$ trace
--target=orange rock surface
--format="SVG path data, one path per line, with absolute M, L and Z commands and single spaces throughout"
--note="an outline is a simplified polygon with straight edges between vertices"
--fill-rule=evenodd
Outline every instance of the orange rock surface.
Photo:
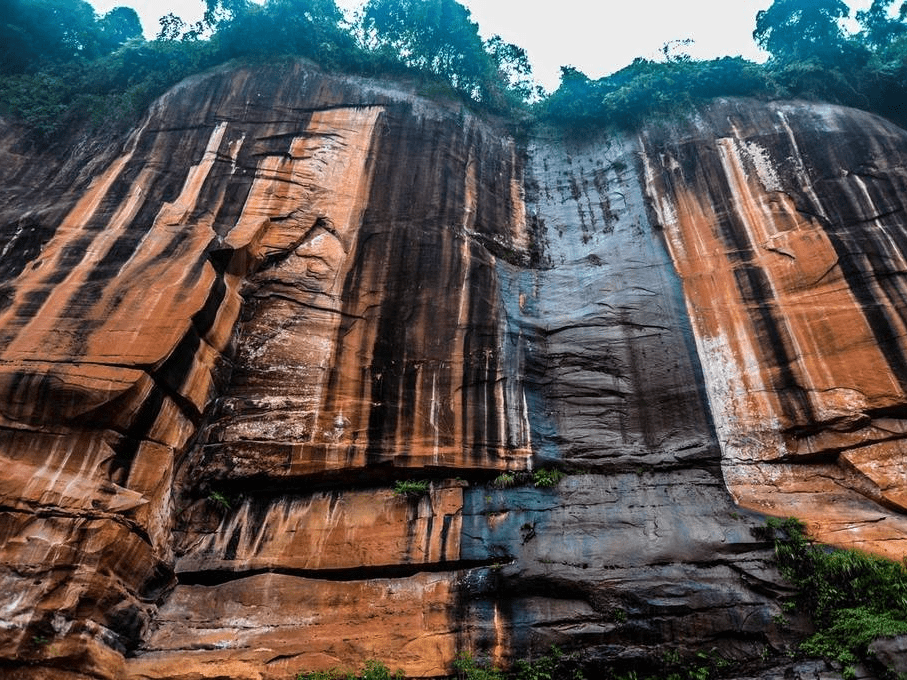
M 903 130 L 869 115 L 824 105 L 784 104 L 753 107 L 731 103 L 717 105 L 690 130 L 655 131 L 646 141 L 646 185 L 683 283 L 722 453 L 722 467 L 730 491 L 742 505 L 776 515 L 805 519 L 819 540 L 866 549 L 900 560 L 907 549 L 907 525 L 903 493 L 905 377 L 903 360 L 907 331 L 902 316 L 902 250 L 905 140 Z
M 482 119 L 454 102 L 429 101 L 405 86 L 322 73 L 301 61 L 209 72 L 186 80 L 158 100 L 127 138 L 32 156 L 21 152 L 12 126 L 0 130 L 0 465 L 0 585 L 0 676 L 36 680 L 279 680 L 308 669 L 357 668 L 370 657 L 419 678 L 446 677 L 460 651 L 502 666 L 546 653 L 553 643 L 576 652 L 592 677 L 676 650 L 709 649 L 745 664 L 775 663 L 783 676 L 789 640 L 807 629 L 799 618 L 782 630 L 780 597 L 789 593 L 757 532 L 765 513 L 802 516 L 822 539 L 900 557 L 905 536 L 904 417 L 907 323 L 901 317 L 907 135 L 860 111 L 801 104 L 715 103 L 692 122 L 649 127 L 638 136 L 589 135 L 580 140 L 541 128 L 519 144 L 500 121 Z M 531 474 L 544 466 L 568 473 L 549 487 Z M 393 493 L 403 481 L 424 482 L 425 492 Z

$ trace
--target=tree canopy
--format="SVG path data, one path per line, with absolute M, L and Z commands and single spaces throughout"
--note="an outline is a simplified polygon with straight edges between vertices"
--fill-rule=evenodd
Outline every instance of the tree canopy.
M 122 6 L 98 16 L 85 0 L 0 0 L 0 113 L 16 115 L 39 135 L 48 136 L 68 119 L 131 120 L 169 86 L 187 75 L 231 59 L 266 59 L 289 55 L 306 56 L 327 68 L 371 75 L 404 75 L 421 84 L 422 90 L 461 98 L 466 104 L 572 126 L 636 126 L 650 115 L 673 115 L 717 96 L 804 97 L 864 107 L 907 125 L 907 0 L 876 0 L 854 15 L 858 31 L 846 31 L 849 9 L 843 0 L 777 0 L 755 16 L 754 38 L 771 56 L 762 66 L 734 56 L 698 62 L 682 52 L 684 41 L 666 42 L 661 59 L 638 59 L 611 75 L 594 81 L 570 65 L 562 67 L 560 88 L 546 97 L 535 83 L 525 50 L 496 36 L 483 40 L 469 10 L 456 0 L 368 0 L 355 19 L 347 21 L 333 0 L 206 0 L 204 19 L 190 26 L 172 13 L 161 18 L 157 38 L 145 41 L 135 10 Z
M 99 18 L 89 4 L 83 0 L 1 0 L 0 7 L 3 19 L 0 25 L 0 73 L 18 73 L 35 70 L 49 64 L 95 59 L 113 51 L 129 40 L 141 36 L 141 26 L 135 10 L 127 7 L 118 7 Z
M 817 57 L 823 60 L 831 60 L 840 57 L 842 48 L 846 41 L 841 21 L 850 15 L 849 7 L 841 0 L 776 0 L 769 8 L 759 11 L 756 16 L 756 26 L 753 36 L 758 45 L 770 53 L 773 60 L 787 62 Z

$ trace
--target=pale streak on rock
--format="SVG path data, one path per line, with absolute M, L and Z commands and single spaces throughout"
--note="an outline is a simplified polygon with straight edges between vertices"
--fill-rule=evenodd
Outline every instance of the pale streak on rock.
M 765 113 L 718 104 L 715 111 L 729 110 L 723 119 L 709 114 L 698 120 L 696 132 L 679 142 L 646 142 L 646 188 L 664 227 L 666 239 L 683 284 L 723 454 L 723 470 L 729 490 L 742 505 L 774 514 L 804 518 L 822 539 L 859 546 L 890 555 L 899 554 L 907 540 L 907 521 L 895 516 L 888 523 L 888 539 L 880 542 L 877 528 L 864 522 L 876 512 L 871 501 L 904 510 L 895 460 L 904 460 L 901 426 L 889 433 L 873 421 L 886 410 L 903 408 L 905 393 L 869 322 L 873 311 L 858 300 L 855 285 L 865 286 L 875 305 L 889 305 L 879 279 L 864 274 L 859 283 L 842 268 L 840 247 L 850 247 L 851 257 L 862 257 L 859 243 L 833 244 L 846 213 L 879 214 L 861 177 L 843 175 L 839 195 L 827 190 L 829 179 L 814 177 L 821 163 L 815 142 L 799 138 L 814 131 L 797 118 L 807 114 L 828 135 L 842 134 L 847 117 L 831 107 L 818 106 L 808 112 L 783 104 L 768 107 Z M 900 149 L 905 144 L 880 122 L 867 120 L 865 139 L 850 139 L 855 154 L 876 154 L 886 143 Z M 820 467 L 833 484 L 815 481 L 812 498 L 802 492 L 803 480 Z M 886 313 L 901 347 L 907 330 L 897 313 Z M 904 257 L 889 239 L 890 267 L 903 270 Z M 883 238 L 888 227 L 875 220 L 875 233 Z M 839 464 L 810 465 L 810 460 L 832 461 L 840 454 Z M 852 531 L 842 532 L 839 528 L 851 516 Z M 891 229 L 904 229 L 899 217 Z
M 459 485 L 433 489 L 417 500 L 395 495 L 390 489 L 324 492 L 272 500 L 262 516 L 253 509 L 261 501 L 251 498 L 224 518 L 216 531 L 199 537 L 177 561 L 177 572 L 228 570 L 241 572 L 273 568 L 288 570 L 351 570 L 378 567 L 437 565 L 449 564 L 452 569 L 460 559 L 459 544 L 462 520 L 463 492 Z

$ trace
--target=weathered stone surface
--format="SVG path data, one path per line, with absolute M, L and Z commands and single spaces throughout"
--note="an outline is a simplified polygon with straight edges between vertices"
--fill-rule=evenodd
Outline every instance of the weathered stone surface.
M 0 133 L 0 464 L 0 579 L 8 596 L 0 605 L 0 677 L 277 680 L 304 669 L 354 668 L 372 656 L 415 677 L 443 677 L 460 650 L 503 664 L 544 653 L 552 643 L 578 652 L 591 672 L 645 666 L 668 650 L 708 652 L 752 667 L 751 677 L 820 677 L 824 664 L 787 664 L 782 654 L 807 625 L 798 617 L 781 627 L 779 598 L 789 594 L 757 532 L 763 516 L 736 506 L 805 517 L 826 540 L 900 555 L 904 523 L 900 291 L 905 133 L 859 112 L 798 104 L 721 103 L 695 120 L 629 137 L 567 139 L 540 129 L 521 147 L 499 121 L 483 120 L 454 103 L 430 102 L 406 89 L 289 64 L 213 72 L 190 79 L 160 99 L 127 141 L 34 160 L 17 147 L 14 129 Z M 535 488 L 530 472 L 555 465 L 570 473 L 553 488 Z M 431 483 L 425 495 L 395 496 L 391 484 L 412 477 Z
M 894 674 L 899 675 L 907 672 L 907 637 L 903 636 L 897 636 L 890 638 L 882 638 L 872 642 L 869 646 L 869 651 L 877 662 Z
M 433 677 L 445 675 L 447 662 L 457 650 L 457 626 L 451 606 L 455 581 L 447 574 L 422 574 L 402 579 L 385 579 L 358 581 L 323 581 L 276 574 L 258 575 L 216 586 L 178 586 L 162 608 L 141 655 L 129 663 L 129 677 L 183 680 L 218 677 L 272 679 L 292 677 L 300 668 L 319 669 L 342 667 L 356 671 L 364 659 L 381 658 L 392 668 L 404 667 L 410 676 Z
M 246 571 L 277 569 L 315 574 L 319 571 L 343 570 L 354 573 L 365 568 L 377 573 L 379 568 L 413 570 L 459 562 L 462 529 L 463 491 L 462 484 L 435 489 L 418 498 L 400 496 L 387 489 L 368 491 L 326 491 L 304 496 L 294 495 L 281 498 L 247 499 L 233 511 L 227 512 L 214 532 L 200 535 L 190 534 L 192 541 L 177 561 L 176 569 L 184 582 L 189 572 Z
M 824 105 L 724 102 L 708 107 L 693 124 L 650 130 L 645 136 L 645 184 L 681 277 L 722 451 L 723 469 L 730 490 L 743 505 L 778 515 L 793 515 L 805 519 L 821 540 L 869 549 L 898 559 L 904 553 L 907 528 L 903 515 L 904 353 L 903 289 L 907 139 L 901 129 L 868 114 Z
M 577 465 L 627 470 L 649 465 L 674 466 L 715 455 L 715 447 L 683 299 L 674 268 L 659 235 L 648 223 L 645 202 L 635 170 L 639 150 L 635 140 L 602 136 L 579 143 L 539 136 L 530 147 L 528 210 L 538 226 L 544 257 L 543 265 L 522 275 L 522 326 L 533 331 L 539 344 L 540 382 L 545 401 L 530 412 L 536 426 L 535 453 L 542 459 Z

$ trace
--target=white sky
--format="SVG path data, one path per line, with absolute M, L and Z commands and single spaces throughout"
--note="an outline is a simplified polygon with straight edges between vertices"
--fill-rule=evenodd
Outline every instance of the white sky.
M 549 91 L 557 87 L 561 65 L 571 65 L 593 78 L 607 75 L 627 65 L 637 56 L 655 59 L 664 43 L 674 40 L 693 39 L 693 44 L 683 49 L 697 59 L 740 55 L 759 62 L 765 58 L 752 41 L 756 13 L 770 5 L 773 0 L 459 0 L 471 10 L 484 38 L 498 33 L 507 41 L 523 47 L 528 53 L 537 80 Z M 139 14 L 147 37 L 153 37 L 159 29 L 158 18 L 172 11 L 189 23 L 200 19 L 204 5 L 203 0 L 88 0 L 100 14 L 118 5 L 132 6 Z M 362 0 L 336 0 L 341 9 L 350 10 L 359 6 Z M 872 0 L 846 0 L 854 9 L 866 7 Z

